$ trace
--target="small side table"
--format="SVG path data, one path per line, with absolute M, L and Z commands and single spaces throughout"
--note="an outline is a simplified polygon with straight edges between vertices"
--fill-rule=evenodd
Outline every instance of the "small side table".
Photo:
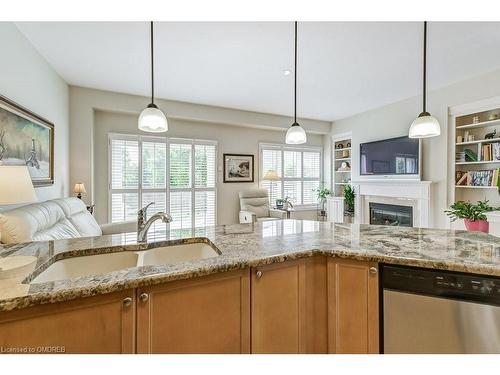
M 295 211 L 294 210 L 293 208 L 285 208 L 287 209 L 283 208 L 273 207 L 273 209 L 279 210 L 285 212 L 286 212 L 286 219 L 290 219 L 291 217 L 291 212 Z

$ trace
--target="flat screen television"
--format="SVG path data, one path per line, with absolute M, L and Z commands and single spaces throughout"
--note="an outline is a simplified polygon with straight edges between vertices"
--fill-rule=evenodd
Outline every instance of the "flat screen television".
M 366 176 L 371 175 L 419 175 L 419 166 L 420 144 L 419 139 L 412 139 L 406 136 L 365 143 L 360 144 L 360 175 Z

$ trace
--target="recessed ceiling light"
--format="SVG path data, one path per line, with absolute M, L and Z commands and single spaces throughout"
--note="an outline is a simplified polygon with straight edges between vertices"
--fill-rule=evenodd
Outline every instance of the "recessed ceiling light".
M 285 69 L 284 71 L 283 69 L 283 73 L 286 77 L 287 76 L 291 74 L 291 70 L 287 69 Z

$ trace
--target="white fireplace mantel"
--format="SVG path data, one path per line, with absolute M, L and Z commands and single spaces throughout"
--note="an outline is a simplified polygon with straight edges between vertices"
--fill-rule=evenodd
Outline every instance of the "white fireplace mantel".
M 392 179 L 390 180 L 369 180 L 353 181 L 352 185 L 356 194 L 355 199 L 355 208 L 354 223 L 361 224 L 369 224 L 369 202 L 411 206 L 413 209 L 413 227 L 430 227 L 430 221 L 431 181 L 407 180 L 400 180 Z

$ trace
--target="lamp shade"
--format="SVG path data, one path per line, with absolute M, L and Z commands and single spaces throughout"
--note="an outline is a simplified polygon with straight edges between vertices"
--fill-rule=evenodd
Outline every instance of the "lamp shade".
M 0 165 L 0 205 L 21 204 L 35 202 L 36 200 L 36 195 L 28 169 L 26 166 L 6 166 Z
M 274 170 L 268 170 L 265 174 L 263 178 L 264 180 L 271 181 L 275 181 L 279 180 L 279 177 L 276 171 Z
M 76 183 L 74 187 L 74 193 L 86 193 L 86 192 L 85 188 L 84 183 Z
M 427 112 L 423 112 L 412 122 L 409 132 L 409 138 L 427 138 L 432 137 L 439 136 L 441 132 L 439 123 L 436 118 L 431 115 Z
M 138 128 L 143 131 L 157 133 L 164 132 L 168 131 L 168 124 L 167 119 L 164 113 L 154 104 L 151 104 L 140 113 L 138 121 Z
M 293 123 L 287 131 L 285 140 L 286 144 L 302 144 L 307 142 L 307 136 L 305 130 L 297 123 Z

